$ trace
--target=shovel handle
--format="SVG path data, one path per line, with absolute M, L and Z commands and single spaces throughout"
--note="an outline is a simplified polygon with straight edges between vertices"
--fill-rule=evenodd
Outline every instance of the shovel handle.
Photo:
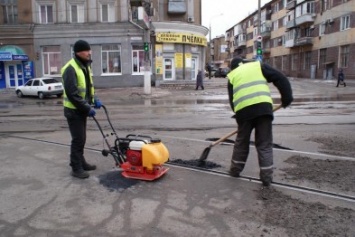
M 235 130 L 222 137 L 216 141 L 211 144 L 210 147 L 212 147 L 222 142 L 228 138 L 232 136 L 238 132 L 238 130 Z
M 232 136 L 238 132 L 238 130 L 235 130 L 227 134 L 211 144 L 210 147 L 212 147 L 216 145 L 217 145 L 222 142 L 228 138 Z M 282 109 L 282 105 L 281 104 L 279 105 L 274 108 L 273 107 L 273 112 L 274 112 L 280 109 L 281 107 Z

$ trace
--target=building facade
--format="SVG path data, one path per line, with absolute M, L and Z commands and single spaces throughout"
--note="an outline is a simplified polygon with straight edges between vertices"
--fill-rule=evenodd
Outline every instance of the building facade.
M 198 69 L 204 66 L 207 29 L 201 25 L 201 0 L 64 0 L 0 0 L 1 7 L 0 12 L 0 88 L 12 88 L 23 84 L 28 78 L 47 76 L 60 79 L 60 69 L 73 56 L 72 47 L 76 40 L 81 39 L 88 41 L 92 48 L 92 69 L 96 87 L 117 87 L 140 86 L 144 85 L 144 74 L 148 72 L 152 83 L 175 80 L 194 80 Z
M 273 0 L 261 7 L 260 21 L 258 11 L 254 12 L 226 31 L 226 38 L 229 53 L 225 60 L 229 62 L 233 56 L 240 56 L 249 59 L 256 58 L 256 50 L 255 46 L 258 36 L 262 38 L 262 60 L 267 63 L 277 68 L 290 77 L 307 78 L 330 79 L 335 77 L 339 68 L 342 68 L 345 74 L 348 79 L 355 79 L 355 0 Z

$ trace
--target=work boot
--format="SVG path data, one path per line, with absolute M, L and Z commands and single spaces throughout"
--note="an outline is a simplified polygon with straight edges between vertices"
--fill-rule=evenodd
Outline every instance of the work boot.
M 272 181 L 272 177 L 265 177 L 261 180 L 263 185 L 263 186 L 268 187 L 271 185 Z
M 80 179 L 85 179 L 89 177 L 90 176 L 89 173 L 81 169 L 82 170 L 73 170 L 71 173 L 72 176 Z
M 83 166 L 83 170 L 86 171 L 91 171 L 96 170 L 96 165 L 92 165 L 88 163 L 84 163 L 82 166 Z
M 238 169 L 235 167 L 231 167 L 229 171 L 230 176 L 235 177 L 240 177 L 240 173 L 239 169 Z

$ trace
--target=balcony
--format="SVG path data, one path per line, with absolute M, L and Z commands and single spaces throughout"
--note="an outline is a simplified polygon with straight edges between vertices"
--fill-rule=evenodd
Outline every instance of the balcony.
M 286 28 L 288 29 L 296 27 L 296 21 L 295 20 L 291 20 L 286 23 Z
M 289 1 L 286 6 L 287 11 L 288 10 L 291 10 L 295 8 L 296 6 L 296 0 L 291 0 L 293 1 Z
M 237 49 L 241 48 L 246 47 L 246 40 L 238 40 L 236 43 L 236 47 Z
M 287 48 L 291 48 L 296 46 L 295 39 L 289 39 L 285 41 L 285 47 Z
M 270 20 L 266 21 L 261 24 L 260 33 L 263 38 L 270 38 L 271 36 L 272 26 L 271 28 L 272 24 Z
M 297 39 L 296 38 L 296 42 L 295 46 L 300 46 L 309 45 L 313 45 L 312 38 L 313 37 L 302 37 Z
M 300 16 L 295 19 L 295 25 L 298 26 L 305 24 L 310 24 L 314 23 L 314 18 L 315 20 L 316 14 L 314 13 L 307 13 L 305 14 Z

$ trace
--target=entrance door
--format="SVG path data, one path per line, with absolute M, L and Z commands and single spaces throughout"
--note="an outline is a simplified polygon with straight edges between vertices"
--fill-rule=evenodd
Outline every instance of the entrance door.
M 191 80 L 196 80 L 197 75 L 198 71 L 198 62 L 197 58 L 192 58 L 191 65 Z
M 164 69 L 163 80 L 173 80 L 175 75 L 174 60 L 173 58 L 165 58 L 164 61 L 164 66 L 163 64 Z
M 20 85 L 22 85 L 24 84 L 24 80 L 23 69 L 22 64 L 6 64 L 5 67 L 5 72 L 6 84 L 8 88 L 14 88 Z

